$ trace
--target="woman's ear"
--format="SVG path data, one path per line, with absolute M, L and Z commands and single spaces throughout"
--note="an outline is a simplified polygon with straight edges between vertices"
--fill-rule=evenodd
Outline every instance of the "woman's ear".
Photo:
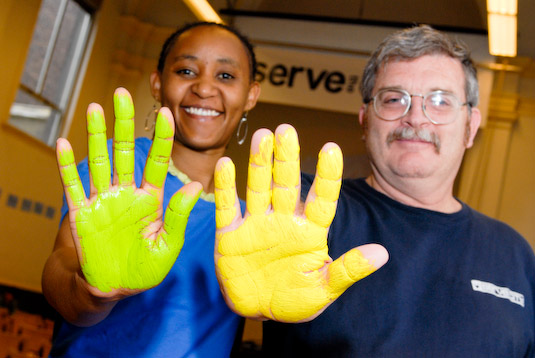
M 251 85 L 249 89 L 249 91 L 247 101 L 245 105 L 244 111 L 246 112 L 254 108 L 255 106 L 261 91 L 260 86 L 258 82 L 254 81 Z
M 161 80 L 159 71 L 152 71 L 150 75 L 150 82 L 151 94 L 156 101 L 159 102 L 161 101 L 160 94 L 161 84 Z

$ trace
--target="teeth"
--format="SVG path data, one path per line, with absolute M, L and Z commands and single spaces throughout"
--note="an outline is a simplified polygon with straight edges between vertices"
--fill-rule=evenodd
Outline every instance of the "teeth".
M 193 107 L 186 107 L 185 110 L 187 113 L 202 116 L 217 116 L 220 114 L 219 112 L 214 110 L 201 108 Z

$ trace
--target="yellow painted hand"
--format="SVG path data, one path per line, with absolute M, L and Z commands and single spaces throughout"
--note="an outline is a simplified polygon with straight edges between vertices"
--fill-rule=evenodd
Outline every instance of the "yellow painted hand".
M 355 282 L 372 273 L 384 264 L 389 256 L 381 245 L 369 244 L 353 249 L 334 261 L 328 255 L 327 239 L 328 229 L 334 217 L 340 188 L 343 164 L 340 148 L 334 143 L 327 143 L 320 152 L 315 179 L 304 206 L 300 204 L 300 179 L 299 146 L 296 130 L 288 125 L 280 125 L 274 135 L 264 128 L 256 132 L 253 137 L 249 162 L 246 203 L 247 209 L 245 216 L 241 218 L 235 187 L 235 168 L 230 158 L 223 158 L 218 162 L 215 173 L 216 221 L 217 226 L 215 251 L 216 271 L 222 291 L 228 304 L 233 311 L 243 316 L 256 319 L 269 319 L 285 322 L 302 322 L 314 319 Z
M 166 108 L 161 109 L 157 118 L 154 140 L 148 157 L 141 186 L 137 189 L 134 179 L 134 108 L 130 94 L 124 88 L 118 88 L 114 94 L 115 120 L 114 151 L 114 170 L 113 183 L 110 183 L 110 164 L 106 142 L 106 127 L 102 107 L 94 103 L 89 106 L 87 116 L 88 140 L 88 158 L 91 181 L 91 194 L 87 199 L 76 168 L 73 152 L 70 143 L 63 138 L 57 141 L 57 159 L 69 209 L 69 220 L 82 271 L 87 282 L 104 293 L 118 289 L 127 291 L 126 295 L 132 294 L 129 290 L 144 290 L 155 286 L 163 280 L 173 265 L 183 245 L 185 229 L 189 214 L 197 200 L 202 186 L 195 182 L 183 188 L 172 197 L 163 220 L 163 190 L 174 137 L 174 122 L 171 112 Z

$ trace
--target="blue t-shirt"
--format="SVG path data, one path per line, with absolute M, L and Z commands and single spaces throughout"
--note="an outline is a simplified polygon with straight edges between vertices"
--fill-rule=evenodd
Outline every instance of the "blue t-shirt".
M 478 357 L 533 357 L 535 353 L 535 259 L 532 249 L 522 237 L 508 226 L 474 211 L 465 204 L 459 212 L 446 214 L 404 205 L 374 190 L 362 179 L 344 180 L 337 211 L 329 235 L 329 253 L 334 260 L 354 247 L 368 243 L 380 243 L 389 251 L 390 259 L 381 269 L 353 285 L 315 320 L 301 324 L 282 324 L 268 321 L 264 325 L 264 350 L 269 357 L 293 357 L 297 356 L 318 357 Z M 303 176 L 304 192 L 308 191 L 313 177 Z
M 190 215 L 185 234 L 185 242 L 178 258 L 170 272 L 161 284 L 152 289 L 118 302 L 106 319 L 91 327 L 81 328 L 62 321 L 56 331 L 51 356 L 56 357 L 108 357 L 112 358 L 133 357 L 228 357 L 234 341 L 240 318 L 231 312 L 223 300 L 215 274 L 214 257 L 215 223 L 215 203 L 199 199 Z M 146 138 L 138 138 L 135 147 L 135 184 L 140 185 L 147 155 L 152 142 Z M 165 185 L 163 208 L 166 208 L 172 195 L 184 185 L 176 176 L 168 174 Z M 86 193 L 89 193 L 89 177 L 87 159 L 77 165 Z M 64 216 L 67 212 L 68 208 L 64 205 L 62 212 Z M 107 148 L 111 156 L 111 140 Z

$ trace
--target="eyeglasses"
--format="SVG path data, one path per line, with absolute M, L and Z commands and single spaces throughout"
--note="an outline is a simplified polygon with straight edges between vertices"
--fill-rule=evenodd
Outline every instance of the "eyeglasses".
M 412 97 L 422 97 L 422 110 L 428 120 L 435 124 L 447 124 L 452 122 L 456 119 L 461 107 L 466 105 L 471 106 L 468 102 L 462 103 L 454 94 L 440 90 L 431 92 L 424 95 L 420 94 L 413 94 L 401 89 L 382 89 L 371 99 L 373 102 L 373 107 L 377 116 L 384 120 L 393 121 L 401 118 L 406 115 L 411 107 Z

